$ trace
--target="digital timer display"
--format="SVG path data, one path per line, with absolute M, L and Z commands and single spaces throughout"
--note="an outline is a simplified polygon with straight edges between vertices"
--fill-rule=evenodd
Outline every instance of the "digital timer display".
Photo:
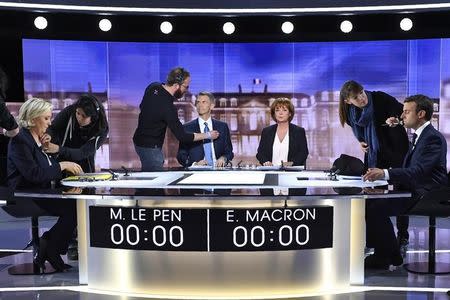
M 325 248 L 332 247 L 333 227 L 333 208 L 328 206 L 324 207 L 307 207 L 277 208 L 269 209 L 265 208 L 257 209 L 218 209 L 210 210 L 210 251 L 265 251 L 311 249 Z
M 225 209 L 221 208 L 197 209 L 155 208 L 90 206 L 90 231 L 92 247 L 145 250 L 179 251 L 271 251 L 327 248 L 332 247 L 333 233 L 333 207 L 329 206 L 274 208 Z
M 207 218 L 207 211 L 203 209 L 185 209 L 125 207 L 110 207 L 92 206 L 89 208 L 90 216 L 90 224 L 91 246 L 95 247 L 127 249 L 155 250 L 174 251 L 206 251 L 207 247 L 207 228 L 206 224 Z

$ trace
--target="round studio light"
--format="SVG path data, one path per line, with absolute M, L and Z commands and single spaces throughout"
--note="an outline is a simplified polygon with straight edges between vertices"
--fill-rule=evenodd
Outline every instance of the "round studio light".
M 409 18 L 403 18 L 400 23 L 400 28 L 404 31 L 408 31 L 412 29 L 413 25 L 413 23 L 411 19 Z
M 293 23 L 289 21 L 285 21 L 285 23 L 284 21 L 281 27 L 283 33 L 288 34 L 292 33 L 294 29 L 294 27 Z
M 167 34 L 171 33 L 173 29 L 173 27 L 171 23 L 167 21 L 165 21 L 160 24 L 160 29 L 162 33 Z
M 345 20 L 341 22 L 340 27 L 341 31 L 345 33 L 348 33 L 352 31 L 353 27 L 352 23 L 350 21 L 346 20 Z
M 109 31 L 110 29 L 111 31 L 112 25 L 112 24 L 110 20 L 108 19 L 102 19 L 101 21 L 100 19 L 99 26 L 100 30 L 104 31 L 105 32 Z
M 34 23 L 35 27 L 41 30 L 45 29 L 48 25 L 47 19 L 45 17 L 39 16 L 35 18 Z
M 223 29 L 224 33 L 230 35 L 234 33 L 235 31 L 235 25 L 231 22 L 227 22 L 223 25 Z

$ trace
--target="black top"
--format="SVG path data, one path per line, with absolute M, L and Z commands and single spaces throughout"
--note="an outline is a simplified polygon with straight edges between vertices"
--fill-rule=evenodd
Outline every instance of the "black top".
M 305 132 L 304 128 L 295 125 L 291 123 L 289 125 L 289 138 L 288 161 L 293 162 L 293 166 L 305 165 L 309 153 L 307 145 L 307 141 Z M 268 161 L 272 162 L 273 149 L 273 145 L 278 125 L 275 124 L 268 127 L 264 128 L 261 135 L 261 139 L 259 144 L 256 157 L 261 165 Z
M 385 169 L 393 167 L 401 167 L 404 158 L 408 150 L 408 139 L 406 131 L 403 126 L 398 126 L 394 127 L 382 126 L 389 117 L 400 117 L 403 111 L 403 104 L 399 103 L 395 98 L 381 91 L 373 91 L 371 92 L 374 108 L 374 123 L 379 145 L 376 167 Z M 367 168 L 367 152 L 365 155 L 364 162 Z M 346 124 L 350 125 L 348 120 Z
M 92 124 L 82 127 L 79 126 L 75 116 L 76 108 L 74 104 L 65 108 L 56 116 L 48 130 L 49 135 L 52 137 L 52 142 L 60 146 L 59 151 L 58 160 L 62 161 L 66 160 L 78 163 L 82 168 L 84 172 L 95 172 L 95 154 L 97 149 L 105 142 L 108 132 L 108 127 L 107 127 L 99 132 L 93 132 L 96 131 Z
M 154 82 L 147 87 L 140 106 L 141 113 L 140 111 L 138 122 L 138 126 L 134 134 L 133 139 L 134 144 L 141 147 L 162 147 L 166 132 L 166 128 L 169 127 L 172 132 L 180 142 L 192 142 L 194 138 L 193 133 L 186 133 L 178 117 L 177 111 L 173 103 L 175 99 L 160 83 Z
M 1 94 L 2 92 L 0 89 L 0 127 L 1 127 L 7 130 L 12 130 L 18 127 L 18 126 L 14 118 L 11 114 L 6 106 L 6 104 Z

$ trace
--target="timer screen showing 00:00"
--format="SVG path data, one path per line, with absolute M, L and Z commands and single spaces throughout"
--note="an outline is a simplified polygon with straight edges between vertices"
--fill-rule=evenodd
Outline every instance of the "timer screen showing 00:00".
M 91 246 L 105 248 L 171 251 L 271 251 L 326 248 L 332 247 L 333 219 L 333 208 L 329 206 L 274 208 L 230 209 L 196 209 L 116 207 L 90 206 L 90 224 Z

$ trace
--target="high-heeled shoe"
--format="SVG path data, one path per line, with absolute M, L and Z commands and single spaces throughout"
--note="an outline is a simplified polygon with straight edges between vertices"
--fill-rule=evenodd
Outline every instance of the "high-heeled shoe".
M 49 246 L 48 240 L 44 238 L 40 238 L 39 243 L 39 249 L 34 259 L 34 263 L 40 267 L 41 273 L 45 273 L 46 266 L 45 265 L 45 261 L 48 261 L 53 268 L 54 268 L 56 272 L 63 272 L 66 268 L 64 262 L 61 257 L 53 248 Z
M 45 273 L 46 265 L 45 266 L 46 254 L 46 250 L 47 244 L 46 242 L 42 242 L 42 237 L 39 241 L 39 246 L 37 251 L 33 259 L 33 263 L 38 266 L 39 270 L 40 275 L 41 274 Z

